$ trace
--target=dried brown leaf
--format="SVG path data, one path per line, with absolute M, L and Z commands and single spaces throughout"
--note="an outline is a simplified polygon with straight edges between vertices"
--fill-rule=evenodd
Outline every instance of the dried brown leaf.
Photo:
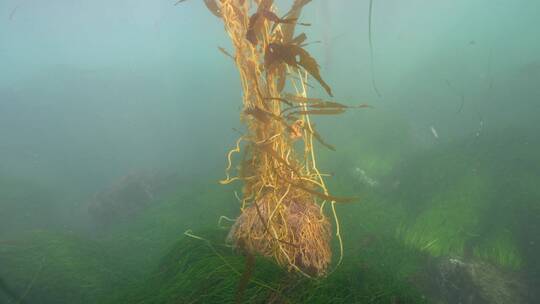
M 222 13 L 220 8 L 216 0 L 204 0 L 204 2 L 207 7 L 215 16 L 220 18 L 222 17 Z
M 265 52 L 265 65 L 267 70 L 271 70 L 283 63 L 296 68 L 300 66 L 306 70 L 311 76 L 317 80 L 330 96 L 333 96 L 329 86 L 322 78 L 319 70 L 319 66 L 314 58 L 305 50 L 299 46 L 291 43 L 287 44 L 275 43 L 269 43 Z
M 343 108 L 337 108 L 335 109 L 326 109 L 314 110 L 310 110 L 296 111 L 291 113 L 291 114 L 302 115 L 334 115 L 341 114 L 345 112 L 345 109 Z
M 312 0 L 295 0 L 292 7 L 291 8 L 287 13 L 285 16 L 287 18 L 298 19 L 304 6 L 308 4 Z M 290 24 L 284 24 L 282 28 L 283 36 L 283 40 L 285 43 L 289 42 L 293 39 L 296 26 L 295 22 Z

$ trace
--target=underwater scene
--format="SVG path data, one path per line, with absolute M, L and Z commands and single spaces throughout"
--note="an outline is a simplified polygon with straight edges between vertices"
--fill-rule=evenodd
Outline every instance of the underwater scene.
M 540 4 L 533 0 L 502 1 L 354 0 L 93 0 L 0 0 L 0 298 L 0 304 L 40 304 L 345 303 L 524 304 L 540 303 Z

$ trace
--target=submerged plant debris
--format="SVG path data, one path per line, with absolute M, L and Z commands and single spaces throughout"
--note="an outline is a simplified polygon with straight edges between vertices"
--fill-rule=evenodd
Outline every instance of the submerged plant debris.
M 342 242 L 337 215 L 334 208 L 334 203 L 350 201 L 354 198 L 335 196 L 329 193 L 322 175 L 317 167 L 313 142 L 316 141 L 333 150 L 333 146 L 326 143 L 315 129 L 309 116 L 341 114 L 352 107 L 339 102 L 307 97 L 308 77 L 315 79 L 329 96 L 333 96 L 331 87 L 323 80 L 317 61 L 305 49 L 307 36 L 304 32 L 295 36 L 295 29 L 297 25 L 307 26 L 311 24 L 299 21 L 302 8 L 311 1 L 295 0 L 289 11 L 280 18 L 273 0 L 248 1 L 223 0 L 219 1 L 204 1 L 210 11 L 223 20 L 226 30 L 232 41 L 235 57 L 220 47 L 221 52 L 234 59 L 240 73 L 243 92 L 243 108 L 241 117 L 248 130 L 239 140 L 235 149 L 229 152 L 226 179 L 220 182 L 225 185 L 237 180 L 244 182 L 240 207 L 241 213 L 231 231 L 229 241 L 238 250 L 248 257 L 258 254 L 272 259 L 279 265 L 291 271 L 310 277 L 325 276 L 328 272 L 332 257 L 330 248 L 331 226 L 324 211 L 325 204 L 331 206 L 336 228 L 336 236 L 340 245 L 340 261 L 342 256 Z M 243 159 L 236 177 L 231 177 L 232 155 L 243 151 Z M 295 142 L 302 140 L 304 153 L 296 153 Z M 296 91 L 292 94 L 282 93 L 287 83 Z M 241 282 L 238 293 L 241 299 L 245 286 Z

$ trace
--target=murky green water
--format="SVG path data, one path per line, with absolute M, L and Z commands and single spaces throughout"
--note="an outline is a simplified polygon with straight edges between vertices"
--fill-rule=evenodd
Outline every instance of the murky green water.
M 229 221 L 240 214 L 237 197 L 242 185 L 220 186 L 227 164 L 226 155 L 239 137 L 242 94 L 236 66 L 216 48 L 233 49 L 221 21 L 208 12 L 202 1 L 193 0 L 174 5 L 175 1 L 77 1 L 55 0 L 44 2 L 5 0 L 0 3 L 0 237 L 0 303 L 238 303 L 238 286 L 245 269 L 244 257 L 225 244 Z M 337 205 L 344 245 L 343 261 L 324 279 L 307 279 L 282 271 L 270 261 L 258 256 L 241 301 L 251 303 L 539 303 L 540 263 L 540 140 L 538 133 L 540 78 L 539 2 L 533 1 L 372 1 L 371 48 L 369 42 L 369 1 L 312 0 L 300 16 L 310 43 L 306 48 L 319 62 L 322 74 L 338 101 L 349 105 L 370 104 L 371 108 L 353 109 L 341 116 L 315 116 L 315 123 L 324 140 L 336 147 L 336 152 L 317 145 L 318 167 L 331 176 L 326 180 L 333 195 L 360 197 L 357 202 Z M 328 98 L 317 81 L 311 81 L 310 96 Z M 293 1 L 276 1 L 279 17 Z M 338 244 L 334 241 L 334 262 L 340 258 Z

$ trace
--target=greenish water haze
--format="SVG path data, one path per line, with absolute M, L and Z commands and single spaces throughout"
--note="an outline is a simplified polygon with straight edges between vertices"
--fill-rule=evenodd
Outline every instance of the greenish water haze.
M 234 303 L 239 275 L 244 268 L 243 258 L 223 246 L 226 233 L 216 222 L 221 215 L 233 218 L 239 213 L 234 191 L 240 186 L 220 186 L 227 154 L 238 136 L 241 89 L 235 65 L 216 48 L 232 49 L 221 22 L 208 12 L 202 1 L 192 0 L 175 6 L 173 1 L 1 0 L 0 9 L 0 303 Z M 337 101 L 349 104 L 369 103 L 374 108 L 353 110 L 340 117 L 316 117 L 323 137 L 338 148 L 334 153 L 319 146 L 320 168 L 334 175 L 328 180 L 333 194 L 360 196 L 358 203 L 338 206 L 345 243 L 344 263 L 326 279 L 313 281 L 294 278 L 260 258 L 244 296 L 251 303 L 539 303 L 540 274 L 540 143 L 538 119 L 540 112 L 540 2 L 531 0 L 509 1 L 420 1 L 374 0 L 372 20 L 373 59 L 368 44 L 368 0 L 313 0 L 305 9 L 302 20 L 313 24 L 302 29 L 314 43 L 306 48 L 318 59 L 324 79 L 331 85 Z M 461 280 L 449 277 L 447 263 L 482 275 Z M 187 228 L 212 242 L 184 237 Z M 326 97 L 315 81 L 312 96 Z M 282 13 L 291 0 L 276 1 Z M 460 286 L 450 292 L 446 283 Z

